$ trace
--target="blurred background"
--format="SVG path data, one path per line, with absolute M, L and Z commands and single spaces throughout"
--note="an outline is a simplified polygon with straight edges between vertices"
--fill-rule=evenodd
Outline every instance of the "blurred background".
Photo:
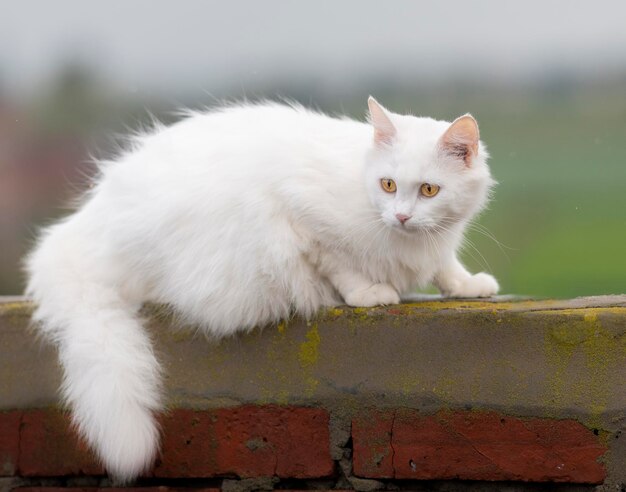
M 626 292 L 626 4 L 623 0 L 567 1 L 462 1 L 437 2 L 346 0 L 322 1 L 201 1 L 109 0 L 101 3 L 76 0 L 0 2 L 0 294 L 20 294 L 25 283 L 19 265 L 40 227 L 68 213 L 72 197 L 78 196 L 93 172 L 88 156 L 107 156 L 115 149 L 115 136 L 148 125 L 152 115 L 165 122 L 175 121 L 177 107 L 200 108 L 227 99 L 288 97 L 329 112 L 364 118 L 367 96 L 372 93 L 391 110 L 449 120 L 469 111 L 477 118 L 492 157 L 490 164 L 499 183 L 493 202 L 471 231 L 463 256 L 471 270 L 489 270 L 498 277 L 505 293 L 555 297 Z

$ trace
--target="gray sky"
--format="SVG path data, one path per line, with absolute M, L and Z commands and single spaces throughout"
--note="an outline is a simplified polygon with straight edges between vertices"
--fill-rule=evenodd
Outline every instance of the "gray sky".
M 525 80 L 554 70 L 571 71 L 582 78 L 626 73 L 626 0 L 565 1 L 545 0 L 524 1 L 492 0 L 403 1 L 335 0 L 296 1 L 282 0 L 231 1 L 181 0 L 177 1 L 135 0 L 88 1 L 84 0 L 0 0 L 0 84 L 12 91 L 25 93 L 46 83 L 68 60 L 79 59 L 96 68 L 107 80 L 127 90 L 205 89 L 225 83 L 246 85 L 283 76 L 312 78 L 333 83 L 349 83 L 363 75 L 402 79 L 439 78 L 451 75 L 504 81 Z

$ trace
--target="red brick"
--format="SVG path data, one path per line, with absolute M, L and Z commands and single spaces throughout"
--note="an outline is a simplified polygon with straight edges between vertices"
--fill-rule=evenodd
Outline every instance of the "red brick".
M 151 474 L 161 477 L 206 477 L 215 475 L 217 471 L 215 456 L 215 441 L 212 415 L 208 412 L 179 409 L 171 412 L 161 418 L 162 437 L 161 454 Z
M 353 451 L 353 467 L 355 475 L 365 477 L 394 478 L 393 462 L 393 451 L 391 445 L 392 426 L 394 415 L 394 411 L 369 411 L 363 413 L 353 420 L 352 425 Z
M 156 486 L 152 487 L 139 487 L 117 488 L 80 487 L 24 487 L 14 488 L 11 492 L 130 492 L 213 492 L 220 492 L 220 489 L 216 488 L 187 488 L 177 487 Z
M 245 406 L 209 411 L 176 410 L 162 420 L 164 434 L 162 456 L 153 473 L 160 477 L 195 477 L 236 476 L 241 477 L 278 476 L 284 478 L 316 478 L 330 476 L 333 472 L 333 462 L 330 456 L 328 414 L 325 410 L 319 409 L 268 405 L 264 406 Z
M 573 420 L 531 419 L 520 419 L 489 412 L 447 412 L 426 416 L 411 410 L 388 411 L 384 417 L 379 416 L 369 427 L 363 428 L 364 420 L 353 422 L 354 470 L 356 475 L 370 478 L 427 479 L 502 480 L 547 482 L 602 483 L 607 471 L 597 460 L 606 452 L 606 448 L 590 430 Z M 383 450 L 386 439 L 392 452 L 392 473 L 386 466 L 380 475 L 372 458 L 371 443 Z M 387 422 L 392 421 L 391 437 Z
M 272 463 L 274 468 L 267 468 L 268 474 L 288 478 L 315 478 L 329 476 L 333 471 L 333 462 L 330 456 L 329 431 L 329 417 L 327 412 L 321 409 L 268 406 L 263 407 L 245 406 L 232 409 L 222 409 L 217 412 L 216 433 L 223 452 L 218 455 L 218 462 L 224 470 L 230 469 L 240 476 L 260 476 L 254 466 L 257 459 Z
M 11 411 L 7 412 L 0 412 L 0 476 L 11 476 L 15 474 L 16 470 L 19 452 L 19 432 L 22 412 L 18 411 Z
M 19 476 L 61 476 L 84 475 L 100 475 L 104 474 L 102 467 L 98 465 L 93 455 L 86 445 L 79 440 L 76 434 L 72 431 L 68 415 L 54 410 L 31 410 L 23 413 L 20 439 L 20 454 L 18 464 Z

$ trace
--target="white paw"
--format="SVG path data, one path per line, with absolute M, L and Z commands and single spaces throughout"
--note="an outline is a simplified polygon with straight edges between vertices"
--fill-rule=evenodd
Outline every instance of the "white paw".
M 345 298 L 346 305 L 357 307 L 369 307 L 379 305 L 399 304 L 400 298 L 396 290 L 389 285 L 380 283 L 381 284 L 375 284 L 365 289 L 352 292 Z
M 451 289 L 444 294 L 451 297 L 464 297 L 468 298 L 487 297 L 495 295 L 499 290 L 499 286 L 497 281 L 492 275 L 485 273 L 477 273 L 464 280 L 459 282 Z

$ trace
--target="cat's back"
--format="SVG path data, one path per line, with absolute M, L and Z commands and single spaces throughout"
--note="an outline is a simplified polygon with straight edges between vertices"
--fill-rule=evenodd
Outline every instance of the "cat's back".
M 190 150 L 214 152 L 231 152 L 272 151 L 283 154 L 295 150 L 312 152 L 317 148 L 327 148 L 336 142 L 360 140 L 370 132 L 364 123 L 345 118 L 336 118 L 294 104 L 290 105 L 267 102 L 260 104 L 247 104 L 227 107 L 201 112 L 190 112 L 188 117 L 166 129 L 147 137 L 145 141 L 146 145 L 175 147 L 179 150 Z
M 150 297 L 182 306 L 185 313 L 194 312 L 197 299 L 188 293 L 197 291 L 206 298 L 209 294 L 197 286 L 207 284 L 207 279 L 231 279 L 234 285 L 255 285 L 251 292 L 281 290 L 292 283 L 312 286 L 313 291 L 302 296 L 309 303 L 300 310 L 311 313 L 320 298 L 329 298 L 331 291 L 312 274 L 300 258 L 309 254 L 317 230 L 333 223 L 343 208 L 363 197 L 361 177 L 357 170 L 363 161 L 362 154 L 369 149 L 371 131 L 368 125 L 357 121 L 330 117 L 301 107 L 271 103 L 229 107 L 191 114 L 177 123 L 140 137 L 132 150 L 106 167 L 88 202 L 72 222 L 90 231 L 90 236 L 105 244 L 125 271 L 133 271 L 133 265 L 142 264 L 142 279 L 136 282 L 152 284 Z M 207 289 L 218 292 L 220 299 L 238 289 L 225 283 L 213 282 Z M 274 286 L 260 279 L 275 277 L 277 271 L 285 272 Z M 288 312 L 282 301 L 268 319 Z M 285 270 L 285 264 L 295 265 L 295 271 Z M 275 298 L 289 298 L 284 292 Z M 176 292 L 185 292 L 183 299 Z
M 168 127 L 161 127 L 138 138 L 132 150 L 105 167 L 100 183 L 103 195 L 124 193 L 130 202 L 145 204 L 154 201 L 177 203 L 203 203 L 206 197 L 213 197 L 206 206 L 210 209 L 223 203 L 218 197 L 223 197 L 230 203 L 264 200 L 279 190 L 305 187 L 315 193 L 316 184 L 340 188 L 360 184 L 358 168 L 368 150 L 371 133 L 368 124 L 345 118 L 335 118 L 294 104 L 290 105 L 269 102 L 265 103 L 230 106 L 202 112 L 190 112 L 180 121 Z

